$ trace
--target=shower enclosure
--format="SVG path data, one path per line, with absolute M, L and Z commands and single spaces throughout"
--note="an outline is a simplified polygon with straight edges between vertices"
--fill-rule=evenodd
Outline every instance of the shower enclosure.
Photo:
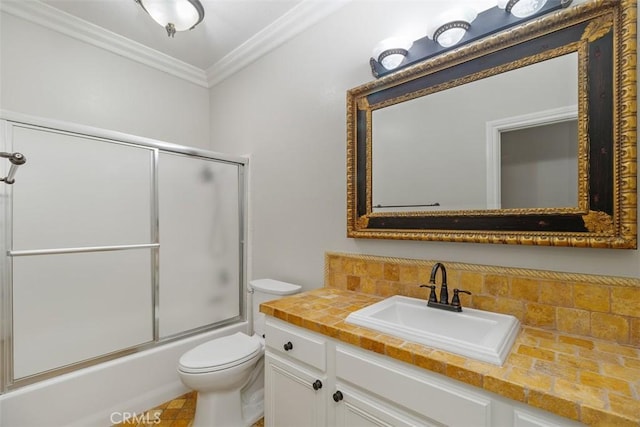
M 0 121 L 0 152 L 22 153 L 27 161 L 14 171 L 14 183 L 0 182 L 1 307 L 1 392 L 5 392 L 34 382 L 244 320 L 245 246 L 245 170 L 248 160 L 121 134 L 66 124 L 9 118 Z M 0 158 L 0 176 L 6 176 L 12 164 Z

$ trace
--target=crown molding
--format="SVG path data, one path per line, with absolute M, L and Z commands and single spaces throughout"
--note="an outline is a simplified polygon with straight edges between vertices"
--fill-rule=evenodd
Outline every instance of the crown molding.
M 212 87 L 282 44 L 301 32 L 347 4 L 352 0 L 327 0 L 323 1 L 313 0 L 304 0 L 288 12 L 245 42 L 206 70 L 207 80 L 210 87 Z
M 191 65 L 105 29 L 38 1 L 0 1 L 0 11 L 5 12 L 95 46 L 175 76 L 206 88 L 209 88 L 204 70 Z
M 212 87 L 314 24 L 347 4 L 352 0 L 330 0 L 326 1 L 304 0 L 270 25 L 266 27 L 208 69 L 204 70 L 177 59 L 50 6 L 39 1 L 0 1 L 0 10 L 87 43 L 114 53 L 206 88 Z

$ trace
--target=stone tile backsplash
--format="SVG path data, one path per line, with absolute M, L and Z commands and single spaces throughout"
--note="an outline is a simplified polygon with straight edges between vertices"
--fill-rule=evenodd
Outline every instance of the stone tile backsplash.
M 514 315 L 525 325 L 582 336 L 607 340 L 627 345 L 640 346 L 640 279 L 610 276 L 589 275 L 460 263 L 441 261 L 446 265 L 449 290 L 460 288 L 472 292 L 472 296 L 460 295 L 463 306 Z M 398 294 L 427 300 L 430 289 L 418 287 L 428 283 L 431 270 L 436 261 L 381 257 L 355 254 L 325 253 L 325 287 L 356 291 L 385 297 Z M 437 284 L 439 289 L 441 277 L 438 273 Z

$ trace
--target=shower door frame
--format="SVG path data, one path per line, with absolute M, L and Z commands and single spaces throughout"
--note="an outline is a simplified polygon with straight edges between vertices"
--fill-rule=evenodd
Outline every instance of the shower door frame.
M 151 226 L 150 243 L 141 245 L 119 245 L 108 247 L 66 248 L 58 250 L 26 251 L 14 251 L 24 256 L 48 253 L 73 253 L 121 250 L 151 249 L 151 291 L 153 340 L 144 343 L 18 379 L 14 379 L 13 334 L 12 256 L 11 252 L 12 244 L 12 190 L 8 188 L 4 215 L 5 225 L 3 232 L 5 238 L 0 238 L 0 247 L 2 272 L 0 276 L 0 395 L 27 385 L 148 349 L 225 326 L 247 321 L 247 279 L 248 181 L 247 177 L 249 158 L 225 154 L 94 127 L 0 110 L 0 136 L 4 142 L 0 144 L 0 150 L 12 151 L 7 146 L 12 139 L 11 131 L 13 126 L 63 133 L 86 138 L 92 138 L 105 142 L 149 149 L 151 157 Z M 234 317 L 160 338 L 159 297 L 160 284 L 159 279 L 159 211 L 158 160 L 161 152 L 238 166 L 238 196 L 239 282 L 239 315 Z M 19 185 L 20 170 L 17 171 L 15 185 Z M 27 163 L 22 168 L 28 167 L 28 153 L 23 153 L 27 158 Z

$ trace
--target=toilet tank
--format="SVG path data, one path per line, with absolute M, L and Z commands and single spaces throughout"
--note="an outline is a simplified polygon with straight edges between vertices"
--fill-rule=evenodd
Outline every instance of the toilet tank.
M 302 286 L 289 283 L 271 279 L 257 279 L 249 281 L 249 286 L 252 291 L 252 308 L 254 333 L 263 337 L 264 333 L 265 315 L 259 311 L 260 304 L 267 301 L 275 300 L 284 296 L 299 293 Z

